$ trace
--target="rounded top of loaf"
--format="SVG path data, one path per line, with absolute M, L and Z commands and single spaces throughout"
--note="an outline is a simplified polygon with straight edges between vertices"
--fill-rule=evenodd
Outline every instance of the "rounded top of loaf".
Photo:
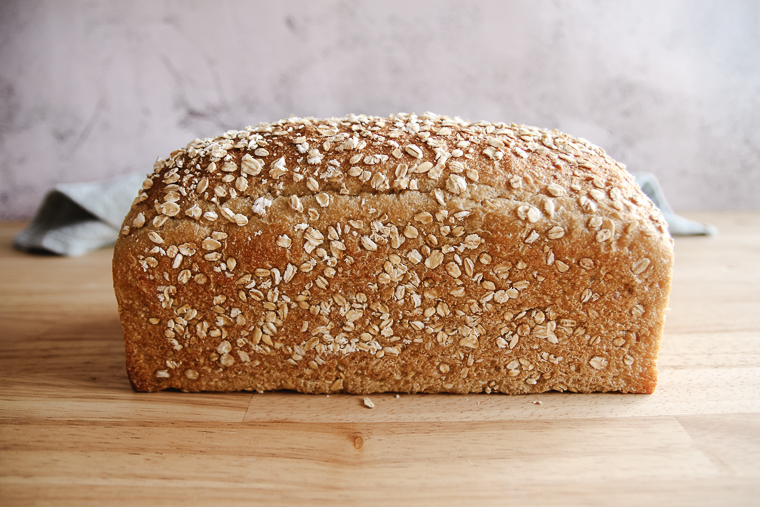
M 273 199 L 293 196 L 293 206 L 300 196 L 316 196 L 321 207 L 328 207 L 333 195 L 392 194 L 415 191 L 434 195 L 441 204 L 450 197 L 466 198 L 511 197 L 535 208 L 529 219 L 550 205 L 541 202 L 553 198 L 574 198 L 580 211 L 593 216 L 601 206 L 614 215 L 625 214 L 666 236 L 668 230 L 659 210 L 647 199 L 625 167 L 592 143 L 560 132 L 512 123 L 471 122 L 427 112 L 421 115 L 402 113 L 388 117 L 358 115 L 321 119 L 292 117 L 228 132 L 216 137 L 195 140 L 164 159 L 158 158 L 134 205 L 150 200 L 158 221 L 183 215 L 202 220 L 221 220 L 243 226 L 253 214 L 264 218 Z M 122 229 L 123 234 L 150 217 L 137 218 L 134 206 Z M 205 202 L 214 209 L 198 205 Z

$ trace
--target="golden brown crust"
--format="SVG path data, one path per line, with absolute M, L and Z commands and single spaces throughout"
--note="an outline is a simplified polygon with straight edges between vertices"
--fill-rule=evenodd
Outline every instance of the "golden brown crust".
M 652 392 L 656 384 L 656 362 L 669 292 L 673 258 L 672 243 L 662 217 L 621 166 L 592 144 L 558 132 L 517 125 L 472 123 L 430 114 L 380 118 L 361 116 L 324 120 L 293 118 L 194 142 L 157 163 L 126 219 L 114 253 L 114 284 L 125 336 L 129 377 L 135 390 L 219 391 L 293 389 L 304 392 L 475 392 L 532 393 L 550 390 Z

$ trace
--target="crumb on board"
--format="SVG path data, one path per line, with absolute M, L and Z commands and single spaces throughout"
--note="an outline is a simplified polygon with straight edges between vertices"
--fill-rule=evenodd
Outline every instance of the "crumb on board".
M 375 406 L 371 399 L 369 397 L 365 397 L 363 401 L 365 406 L 371 409 L 373 409 Z

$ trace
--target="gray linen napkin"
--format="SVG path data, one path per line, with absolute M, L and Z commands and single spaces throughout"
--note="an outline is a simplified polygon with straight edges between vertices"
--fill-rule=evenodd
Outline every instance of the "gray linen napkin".
M 672 236 L 706 235 L 711 236 L 717 234 L 717 229 L 713 226 L 686 219 L 675 214 L 666 199 L 657 179 L 653 174 L 647 173 L 632 173 L 642 190 L 662 212 L 664 218 L 668 225 L 669 231 Z
M 138 173 L 102 181 L 58 185 L 46 195 L 31 223 L 16 235 L 13 242 L 15 247 L 29 252 L 42 253 L 51 253 L 70 256 L 78 256 L 99 248 L 113 244 L 118 236 L 123 219 L 129 210 L 145 176 Z
M 14 238 L 14 246 L 22 250 L 39 253 L 46 252 L 70 256 L 78 256 L 99 248 L 113 244 L 118 236 L 122 222 L 140 188 L 144 175 L 138 173 L 103 181 L 58 185 L 46 195 L 32 222 Z M 672 235 L 712 235 L 717 232 L 714 227 L 685 219 L 676 215 L 669 206 L 655 176 L 647 173 L 634 174 L 637 182 L 645 193 L 662 212 Z

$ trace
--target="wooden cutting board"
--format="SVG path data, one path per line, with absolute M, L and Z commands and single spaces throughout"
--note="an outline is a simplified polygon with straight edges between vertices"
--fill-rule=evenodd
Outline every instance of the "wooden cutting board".
M 0 505 L 236 505 L 347 504 L 514 505 L 760 505 L 760 212 L 690 214 L 719 227 L 718 238 L 677 238 L 675 279 L 659 366 L 660 382 L 655 395 L 553 393 L 525 396 L 481 395 L 373 395 L 374 409 L 365 408 L 362 396 L 309 396 L 292 393 L 234 394 L 134 393 L 129 387 L 124 366 L 124 348 L 110 277 L 111 250 L 106 249 L 77 259 L 27 255 L 11 250 L 11 237 L 23 224 L 0 223 Z

